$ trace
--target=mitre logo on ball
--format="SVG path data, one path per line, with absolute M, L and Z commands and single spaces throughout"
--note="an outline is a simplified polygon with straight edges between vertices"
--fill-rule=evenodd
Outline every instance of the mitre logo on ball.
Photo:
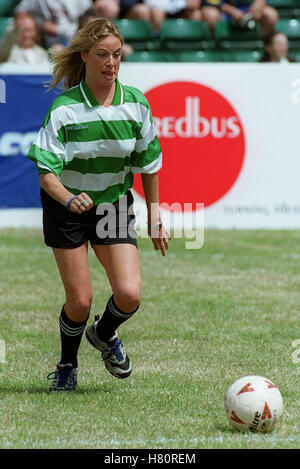
M 207 207 L 217 202 L 230 190 L 239 177 L 244 161 L 246 144 L 244 130 L 240 117 L 229 100 L 212 88 L 195 82 L 177 81 L 163 84 L 155 87 L 145 93 L 151 107 L 154 121 L 162 148 L 163 158 L 163 167 L 159 173 L 160 185 L 160 199 L 162 203 L 178 208 L 188 204 L 194 211 L 197 204 L 203 204 Z M 143 192 L 140 180 L 137 178 L 134 188 L 142 197 Z

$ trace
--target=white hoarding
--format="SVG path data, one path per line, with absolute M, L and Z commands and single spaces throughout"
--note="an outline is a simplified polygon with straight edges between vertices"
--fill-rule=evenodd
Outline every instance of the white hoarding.
M 190 104 L 178 103 L 178 115 L 194 103 L 194 112 L 188 111 L 194 120 L 207 117 L 211 111 L 209 107 L 212 100 L 205 101 L 205 94 L 195 107 L 195 83 L 221 95 L 232 107 L 239 117 L 244 136 L 244 155 L 239 174 L 225 193 L 205 208 L 205 227 L 230 228 L 300 228 L 300 67 L 297 63 L 284 66 L 275 64 L 192 64 L 147 64 L 141 65 L 127 64 L 122 69 L 121 78 L 124 83 L 133 84 L 151 97 L 151 90 L 176 83 L 189 82 L 193 91 L 190 96 L 187 92 L 186 97 L 193 100 Z M 204 136 L 194 140 L 194 160 L 198 155 L 198 166 L 194 165 L 192 170 L 200 174 L 205 168 L 210 170 L 201 179 L 202 183 L 212 185 L 218 197 L 218 183 L 222 184 L 222 176 L 218 172 L 218 166 L 223 155 L 213 155 L 215 166 L 207 166 L 206 161 L 212 157 L 213 144 L 207 146 L 204 125 L 198 129 Z M 167 108 L 172 107 L 172 101 L 184 100 L 178 85 L 178 92 L 168 95 L 165 104 L 165 117 L 169 116 L 166 126 L 169 131 L 169 139 L 177 141 L 173 147 L 181 150 L 188 139 L 173 132 L 172 116 Z M 178 175 L 182 175 L 178 183 L 178 197 L 190 183 L 189 154 L 184 154 Z M 234 138 L 230 134 L 219 138 L 215 135 L 215 144 L 222 153 L 221 139 L 225 143 L 223 156 L 229 166 L 233 164 L 230 154 L 230 140 L 233 145 Z M 167 173 L 171 159 L 176 157 L 175 152 L 170 153 L 166 135 L 162 138 L 168 153 L 164 155 L 164 164 Z M 223 179 L 228 177 L 225 163 L 222 167 Z M 188 198 L 185 202 L 197 202 Z M 218 114 L 218 109 L 213 109 L 214 114 Z M 234 122 L 231 128 L 234 134 Z M 226 138 L 229 144 L 226 148 Z M 234 157 L 241 158 L 241 154 Z
M 175 227 L 183 222 L 186 227 L 203 224 L 203 209 L 198 207 L 204 204 L 205 228 L 268 228 L 273 229 L 300 228 L 300 222 L 300 64 L 234 64 L 172 63 L 168 64 L 152 63 L 122 63 L 120 74 L 120 82 L 139 88 L 149 100 L 163 150 L 163 169 L 160 176 L 162 213 Z M 145 220 L 145 211 L 139 182 L 135 192 L 141 226 Z M 11 217 L 7 211 L 2 211 L 2 225 L 10 224 Z M 15 67 L 1 66 L 1 74 L 16 73 Z M 39 68 L 32 73 L 44 73 L 45 69 Z M 18 66 L 18 73 L 29 73 Z M 29 218 L 25 215 L 27 225 Z

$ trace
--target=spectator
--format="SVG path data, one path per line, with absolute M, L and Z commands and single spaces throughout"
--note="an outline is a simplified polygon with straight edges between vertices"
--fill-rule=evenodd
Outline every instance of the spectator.
M 31 14 L 23 14 L 15 20 L 13 24 L 8 29 L 6 33 L 0 42 L 0 61 L 5 62 L 23 64 L 35 64 L 48 63 L 49 56 L 46 50 L 40 46 L 41 41 L 39 28 L 35 19 Z
M 100 18 L 101 17 L 106 19 L 113 20 L 119 18 L 120 12 L 120 0 L 94 0 L 94 7 L 98 13 Z
M 91 8 L 87 10 L 79 17 L 79 22 L 78 29 L 82 29 L 85 25 L 94 20 L 100 17 L 100 16 L 96 9 L 95 8 Z
M 144 2 L 151 10 L 151 22 L 155 31 L 159 33 L 163 21 L 167 18 L 183 18 L 195 20 L 201 20 L 202 16 L 200 8 L 201 4 L 201 0 L 144 0 Z
M 91 8 L 86 11 L 79 19 L 79 29 L 80 29 L 90 22 L 96 19 L 101 17 L 99 13 L 96 9 L 97 8 Z M 122 52 L 121 59 L 123 61 L 130 55 L 134 52 L 134 49 L 128 44 L 124 43 L 122 48 Z M 107 14 L 110 14 L 108 10 L 107 9 Z M 105 18 L 108 19 L 110 18 Z
M 294 58 L 288 56 L 289 45 L 288 41 L 288 37 L 284 33 L 280 32 L 274 32 L 265 38 L 264 45 L 264 53 L 262 57 L 258 62 L 269 62 L 284 63 L 297 62 Z
M 219 21 L 223 19 L 221 9 L 221 5 L 223 4 L 223 0 L 202 0 L 201 9 L 202 16 L 202 20 L 206 22 L 208 25 L 210 29 L 212 37 L 214 34 L 214 30 L 215 24 Z
M 16 7 L 15 12 L 17 17 L 25 12 L 30 13 L 35 17 L 41 30 L 45 48 L 61 48 L 68 44 L 73 37 L 78 28 L 78 19 L 86 10 L 92 6 L 92 0 L 21 0 L 20 4 Z
M 262 32 L 265 38 L 273 31 L 279 16 L 277 10 L 270 6 L 268 6 L 265 0 L 253 0 L 249 7 L 247 0 L 203 0 L 202 5 L 202 19 L 207 22 L 212 32 L 217 21 L 224 19 L 230 19 L 239 24 L 243 24 L 243 20 L 245 20 L 246 16 L 261 24 Z
M 135 19 L 147 21 L 151 22 L 151 11 L 149 7 L 141 0 L 120 0 L 120 8 L 121 6 L 120 17 L 122 18 Z

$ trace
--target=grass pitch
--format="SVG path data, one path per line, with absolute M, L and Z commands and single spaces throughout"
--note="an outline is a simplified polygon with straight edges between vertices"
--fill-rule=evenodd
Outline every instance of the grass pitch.
M 206 231 L 204 248 L 197 250 L 185 250 L 185 240 L 173 239 L 165 259 L 153 250 L 151 240 L 140 240 L 139 247 L 143 279 L 143 295 L 140 309 L 133 319 L 120 327 L 120 335 L 133 362 L 133 373 L 128 380 L 117 380 L 107 373 L 98 353 L 83 338 L 79 354 L 78 388 L 74 393 L 50 394 L 46 375 L 54 370 L 59 357 L 59 339 L 58 316 L 64 300 L 64 294 L 51 250 L 45 247 L 39 230 L 1 230 L 0 235 L 0 311 L 0 338 L 6 344 L 6 363 L 0 364 L 0 448 L 103 448 L 107 449 L 142 448 L 192 449 L 201 448 L 300 448 L 299 363 L 293 342 L 300 338 L 299 319 L 300 289 L 300 231 Z M 248 374 L 256 374 L 268 377 L 280 388 L 284 402 L 284 410 L 280 421 L 272 433 L 267 435 L 236 432 L 228 423 L 223 407 L 224 395 L 228 387 L 235 379 Z M 111 292 L 103 270 L 90 250 L 89 258 L 93 281 L 94 299 L 90 320 L 102 311 Z

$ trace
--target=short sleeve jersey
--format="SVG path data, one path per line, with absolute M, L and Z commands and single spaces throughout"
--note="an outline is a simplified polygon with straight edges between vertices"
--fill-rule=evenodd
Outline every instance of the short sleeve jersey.
M 53 172 L 71 193 L 77 195 L 84 191 L 90 196 L 96 206 L 101 203 L 113 203 L 133 186 L 134 174 L 141 173 L 149 174 L 158 172 L 162 165 L 162 157 L 160 144 L 157 136 L 149 103 L 141 91 L 133 87 L 122 84 L 116 79 L 116 89 L 112 104 L 106 108 L 99 104 L 83 79 L 80 84 L 62 93 L 52 104 L 45 118 L 36 140 L 31 147 L 27 156 L 35 162 L 39 173 Z

